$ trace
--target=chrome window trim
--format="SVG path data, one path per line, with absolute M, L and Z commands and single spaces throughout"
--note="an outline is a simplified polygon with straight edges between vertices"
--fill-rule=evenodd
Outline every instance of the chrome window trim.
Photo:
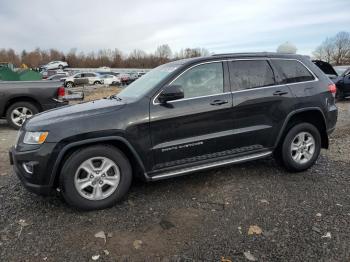
M 193 68 L 204 64 L 215 63 L 222 63 L 226 60 L 216 60 L 212 61 L 208 61 L 193 65 L 182 72 L 177 76 L 168 84 L 166 85 L 170 85 L 174 82 L 181 76 L 188 71 Z M 191 99 L 200 98 L 211 96 L 214 96 L 222 94 L 230 93 L 232 92 L 224 92 L 222 93 L 209 95 L 203 96 L 194 97 L 188 98 L 184 98 L 176 100 L 170 101 L 167 103 L 171 103 L 179 101 L 183 101 Z M 155 102 L 155 101 L 164 89 L 162 88 L 153 100 L 153 105 L 158 105 L 162 103 Z M 224 70 L 223 68 L 223 72 L 224 74 Z
M 293 60 L 298 62 L 302 64 L 309 72 L 314 78 L 313 80 L 304 81 L 292 83 L 285 84 L 285 85 L 289 85 L 302 83 L 318 81 L 319 80 L 317 76 L 312 72 L 312 69 L 311 71 L 307 65 L 306 65 L 301 61 L 297 59 L 287 58 L 270 58 L 270 60 Z
M 182 72 L 168 84 L 166 85 L 170 85 L 175 81 L 182 75 L 189 70 L 197 66 L 210 63 L 219 63 L 237 61 L 263 60 L 267 61 L 272 60 L 292 60 L 296 61 L 300 63 L 311 73 L 314 78 L 313 80 L 292 83 L 282 84 L 277 84 L 273 85 L 254 88 L 241 90 L 232 91 L 209 95 L 188 98 L 184 98 L 176 100 L 170 101 L 167 103 L 171 103 L 183 101 L 200 98 L 215 96 L 220 95 L 227 94 L 232 93 L 230 94 L 238 93 L 255 90 L 270 88 L 272 87 L 285 86 L 300 84 L 319 81 L 318 77 L 301 61 L 295 58 L 271 58 L 265 57 L 267 58 L 260 57 L 262 58 L 247 58 L 227 59 L 215 60 L 203 62 L 193 65 Z M 155 105 L 159 105 L 162 103 L 155 102 L 155 101 L 164 89 L 162 88 L 154 98 L 152 102 L 154 106 Z

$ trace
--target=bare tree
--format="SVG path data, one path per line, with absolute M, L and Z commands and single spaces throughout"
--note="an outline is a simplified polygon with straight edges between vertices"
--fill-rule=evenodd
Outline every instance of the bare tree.
M 207 49 L 203 48 L 184 48 L 186 49 L 182 49 L 175 55 L 176 59 L 190 58 L 203 56 L 207 56 L 209 55 L 209 51 Z
M 164 44 L 159 46 L 158 47 L 155 52 L 155 56 L 159 58 L 162 62 L 165 62 L 170 60 L 172 56 L 172 52 L 168 44 Z
M 70 67 L 90 67 L 94 68 L 104 66 L 120 68 L 152 68 L 170 61 L 178 59 L 209 55 L 209 51 L 203 48 L 186 48 L 177 53 L 172 58 L 172 52 L 167 43 L 158 47 L 154 54 L 148 54 L 142 50 L 138 49 L 133 50 L 129 55 L 125 55 L 117 49 L 112 50 L 108 49 L 102 49 L 97 52 L 91 52 L 87 53 L 81 52 L 77 53 L 77 49 L 73 48 L 66 54 L 61 51 L 54 49 L 46 50 L 42 50 L 38 48 L 32 51 L 23 50 L 20 54 L 11 49 L 0 49 L 0 62 L 4 61 L 12 63 L 19 67 L 23 63 L 30 67 L 36 68 L 53 60 L 58 60 L 67 61 Z
M 350 33 L 348 32 L 340 32 L 335 36 L 334 41 L 334 50 L 333 59 L 335 64 L 338 65 L 343 64 L 349 58 L 350 54 Z
M 324 41 L 323 41 L 321 45 L 316 48 L 313 54 L 316 59 L 323 60 L 330 63 L 337 65 L 346 64 L 350 62 L 350 32 L 340 32 L 334 37 L 328 38 Z

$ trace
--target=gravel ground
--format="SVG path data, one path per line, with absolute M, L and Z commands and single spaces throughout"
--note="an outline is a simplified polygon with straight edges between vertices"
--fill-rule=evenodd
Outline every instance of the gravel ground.
M 100 261 L 190 261 L 194 260 L 213 261 L 247 261 L 255 259 L 259 261 L 350 261 L 350 120 L 350 102 L 338 103 L 340 113 L 338 125 L 331 139 L 331 150 L 323 150 L 317 164 L 306 172 L 295 174 L 287 173 L 270 158 L 253 162 L 194 174 L 153 183 L 134 183 L 125 201 L 110 209 L 97 212 L 78 212 L 69 208 L 58 195 L 42 198 L 27 192 L 14 175 L 8 163 L 7 150 L 14 141 L 16 133 L 0 122 L 0 256 L 2 261 L 88 261 L 94 259 Z

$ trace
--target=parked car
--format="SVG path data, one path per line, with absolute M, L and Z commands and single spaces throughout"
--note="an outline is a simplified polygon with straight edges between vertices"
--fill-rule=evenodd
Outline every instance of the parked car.
M 27 119 L 40 112 L 65 105 L 69 102 L 63 100 L 65 93 L 65 89 L 62 85 L 62 83 L 50 81 L 0 81 L 0 117 L 5 118 L 10 126 L 16 129 L 19 129 Z
M 126 73 L 122 73 L 121 75 L 120 73 L 120 77 L 122 85 L 126 85 L 130 84 L 131 80 L 130 82 L 130 75 Z
M 230 54 L 180 60 L 157 67 L 116 95 L 100 100 L 70 106 L 40 114 L 28 120 L 22 127 L 17 144 L 10 150 L 10 160 L 23 184 L 31 191 L 40 194 L 47 194 L 57 187 L 67 202 L 77 208 L 87 210 L 110 207 L 123 198 L 128 191 L 132 180 L 136 177 L 151 181 L 174 177 L 201 170 L 258 159 L 274 155 L 287 170 L 297 172 L 310 168 L 318 158 L 321 148 L 328 148 L 329 142 L 328 136 L 335 128 L 337 117 L 337 108 L 335 104 L 335 86 L 324 73 L 305 56 L 270 53 L 254 53 L 250 54 Z
M 102 79 L 104 84 L 107 85 L 120 85 L 121 83 L 121 82 L 120 78 L 110 74 L 105 74 L 101 76 Z
M 41 74 L 43 79 L 46 79 L 54 75 L 61 73 L 66 73 L 62 70 L 44 70 L 40 71 Z
M 107 75 L 105 74 L 112 75 L 118 77 L 120 76 L 120 73 L 109 71 L 98 71 L 97 73 L 101 75 Z
M 138 72 L 137 74 L 138 78 L 139 78 L 146 74 L 146 72 Z
M 46 79 L 48 80 L 61 80 L 59 81 L 64 82 L 68 75 L 68 73 L 58 73 L 60 74 L 56 74 L 51 76 Z
M 45 70 L 61 69 L 61 70 L 67 67 L 68 67 L 68 63 L 63 61 L 52 61 L 47 64 L 40 67 Z
M 336 82 L 337 90 L 337 96 L 338 100 L 342 100 L 346 98 L 350 97 L 350 69 L 344 71 L 343 74 L 338 77 Z
M 138 80 L 138 74 L 136 73 L 124 73 L 120 75 L 121 83 L 124 85 L 128 85 L 135 81 L 137 78 Z
M 341 68 L 345 70 L 341 70 L 342 74 L 338 74 L 331 64 L 327 63 L 328 62 L 317 60 L 312 61 L 333 81 L 336 85 L 337 89 L 336 97 L 338 100 L 342 100 L 348 97 L 350 97 L 350 68 L 344 67 L 346 68 L 342 67 Z M 340 66 L 338 69 L 339 70 Z
M 79 85 L 90 84 L 92 85 L 103 84 L 103 79 L 102 79 L 100 74 L 92 72 L 87 72 L 85 73 L 78 73 L 66 78 L 65 81 L 65 85 L 68 89 L 69 88 Z

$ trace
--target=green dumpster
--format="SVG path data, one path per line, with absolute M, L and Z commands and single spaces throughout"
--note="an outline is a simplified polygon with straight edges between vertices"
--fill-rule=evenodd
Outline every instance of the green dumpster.
M 19 75 L 15 72 L 10 69 L 11 68 L 6 67 L 2 66 L 4 67 L 0 67 L 0 80 L 5 81 L 16 81 L 20 80 Z
M 40 80 L 42 79 L 42 75 L 39 73 L 32 70 L 27 69 L 18 72 L 19 76 L 19 80 L 22 81 L 33 81 Z

